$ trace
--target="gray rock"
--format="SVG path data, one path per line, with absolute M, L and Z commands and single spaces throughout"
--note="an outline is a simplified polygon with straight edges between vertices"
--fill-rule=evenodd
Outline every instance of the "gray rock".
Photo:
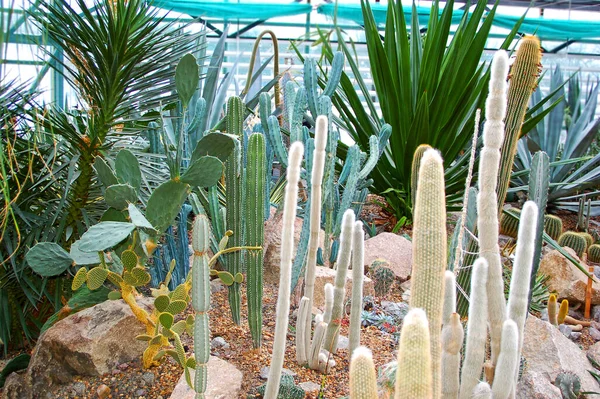
M 230 347 L 229 343 L 226 342 L 225 339 L 219 336 L 220 337 L 216 337 L 211 340 L 211 350 L 215 350 L 221 348 L 226 349 Z
M 598 341 L 600 341 L 600 332 L 597 328 L 593 327 L 589 327 L 589 333 L 592 338 L 597 342 Z
M 270 368 L 269 366 L 266 366 L 262 368 L 260 372 L 260 378 L 265 380 L 268 379 Z M 282 370 L 282 374 L 288 375 L 293 377 L 294 376 L 298 375 L 297 374 L 291 370 L 284 368 Z
M 570 340 L 574 342 L 577 342 L 580 338 L 582 334 L 581 332 L 572 332 L 569 337 Z
M 592 319 L 598 322 L 600 322 L 600 305 L 596 305 L 592 307 L 591 312 Z
M 562 324 L 558 326 L 560 332 L 566 337 L 570 337 L 570 336 L 572 333 L 573 332 L 571 327 L 570 326 L 565 324 Z
M 211 294 L 213 294 L 217 293 L 226 289 L 225 285 L 223 283 L 220 278 L 216 278 L 212 280 L 211 280 L 210 284 Z
M 71 382 L 75 375 L 97 376 L 112 372 L 118 365 L 140 359 L 148 343 L 136 340 L 136 336 L 145 333 L 145 328 L 136 318 L 122 299 L 104 302 L 69 316 L 59 321 L 40 336 L 34 349 L 29 366 L 25 374 L 20 377 L 20 382 L 14 381 L 10 387 L 4 389 L 3 398 L 11 398 L 28 399 L 39 396 L 47 391 L 55 384 L 65 384 Z M 152 298 L 140 298 L 137 304 L 150 312 L 154 304 Z M 17 384 L 22 386 L 16 389 Z
M 318 393 L 320 390 L 320 385 L 310 381 L 308 382 L 303 382 L 299 384 L 300 388 L 301 388 L 307 393 Z
M 587 371 L 593 369 L 584 352 L 574 343 L 567 338 L 555 327 L 529 314 L 525 326 L 522 355 L 525 359 L 526 365 L 523 376 L 518 386 L 519 398 L 561 398 L 557 396 L 550 395 L 544 396 L 539 392 L 555 392 L 551 386 L 559 373 L 568 371 L 574 373 L 581 379 L 582 391 L 600 391 L 599 383 Z
M 207 365 L 208 371 L 207 389 L 205 393 L 205 399 L 229 399 L 238 397 L 241 389 L 243 376 L 242 372 L 238 370 L 235 366 L 230 363 L 216 357 L 211 356 Z M 169 399 L 195 399 L 195 391 L 188 386 L 183 373 Z M 194 380 L 194 370 L 190 369 L 192 382 Z
M 317 266 L 315 269 L 315 281 L 313 301 L 313 308 L 324 309 L 325 303 L 325 297 L 324 288 L 327 283 L 333 284 L 336 276 L 336 271 L 327 267 Z M 374 284 L 372 280 L 366 276 L 364 276 L 363 283 L 363 296 L 374 296 Z M 346 298 L 350 298 L 352 290 L 352 274 L 350 271 L 347 275 L 345 285 Z M 299 295 L 293 299 L 298 301 L 301 299 L 301 295 Z
M 598 364 L 600 364 L 600 342 L 597 342 L 588 349 L 586 353 L 588 357 L 592 359 Z
M 142 374 L 142 379 L 146 385 L 152 386 L 155 380 L 155 374 L 152 372 L 144 372 L 146 373 Z
M 137 389 L 135 392 L 135 396 L 140 397 L 141 397 L 145 396 L 147 392 L 146 391 L 145 389 Z
M 407 302 L 398 302 L 382 301 L 381 304 L 384 312 L 398 319 L 399 320 L 403 320 L 409 310 L 409 306 Z
M 412 243 L 404 237 L 391 233 L 384 232 L 365 241 L 364 246 L 364 264 L 366 269 L 378 258 L 384 259 L 389 262 L 390 268 L 401 281 L 405 281 L 410 277 L 412 269 Z
M 83 396 L 86 392 L 86 386 L 84 383 L 80 382 L 77 382 L 72 384 L 72 387 L 77 396 Z

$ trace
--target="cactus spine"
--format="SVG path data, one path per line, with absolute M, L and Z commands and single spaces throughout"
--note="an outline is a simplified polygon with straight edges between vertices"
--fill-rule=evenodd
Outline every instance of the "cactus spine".
M 480 256 L 486 260 L 488 265 L 487 287 L 488 297 L 488 314 L 490 326 L 492 364 L 495 364 L 500 347 L 502 325 L 506 317 L 506 306 L 504 296 L 503 273 L 498 244 L 498 221 L 496 188 L 498 180 L 498 170 L 500 162 L 500 150 L 504 134 L 504 125 L 503 121 L 506 110 L 506 78 L 508 70 L 508 57 L 505 51 L 497 51 L 492 62 L 488 97 L 486 101 L 486 112 L 487 118 L 483 130 L 483 138 L 484 146 L 480 154 L 479 173 L 478 216 L 477 226 L 480 249 Z
M 227 122 L 227 133 L 234 135 L 238 138 L 234 152 L 230 155 L 225 164 L 225 178 L 227 203 L 226 222 L 227 229 L 233 231 L 233 235 L 230 239 L 231 246 L 235 247 L 239 247 L 243 245 L 242 215 L 243 205 L 243 195 L 242 191 L 243 171 L 241 164 L 243 157 L 243 137 L 244 105 L 239 97 L 232 97 L 228 99 L 226 120 Z M 234 281 L 234 283 L 228 287 L 229 291 L 229 303 L 233 320 L 236 324 L 240 325 L 240 307 L 241 303 L 240 290 L 240 283 Z M 225 258 L 228 271 L 233 277 L 242 271 L 242 253 L 238 251 L 227 255 Z
M 460 351 L 463 343 L 464 333 L 458 313 L 452 313 L 448 322 L 443 328 L 441 337 L 442 345 L 442 364 L 441 368 L 442 372 L 442 398 L 447 399 L 457 399 L 459 391 L 460 357 Z
M 350 356 L 360 344 L 360 331 L 363 295 L 364 265 L 364 234 L 361 220 L 354 223 L 353 236 L 353 242 L 352 246 L 353 250 L 352 259 L 352 274 L 353 278 L 350 323 L 349 330 L 349 352 Z
M 264 216 L 265 209 L 264 204 L 266 191 L 265 189 L 267 177 L 266 170 L 266 161 L 264 136 L 259 133 L 255 133 L 250 136 L 248 143 L 246 177 L 245 182 L 246 186 L 245 233 L 246 246 L 262 246 L 264 241 Z M 263 285 L 263 251 L 246 251 L 247 283 L 248 320 L 254 348 L 260 348 L 262 341 L 262 307 Z
M 512 66 L 510 79 L 511 83 L 508 92 L 508 103 L 506 115 L 506 137 L 502 146 L 502 154 L 498 184 L 498 198 L 497 211 L 500 215 L 507 194 L 513 165 L 522 126 L 531 95 L 537 84 L 537 79 L 541 66 L 541 51 L 539 39 L 534 36 L 526 36 L 522 39 L 516 54 L 516 59 Z
M 588 257 L 588 261 L 595 263 L 600 263 L 600 244 L 594 244 L 590 245 L 587 251 Z
M 422 309 L 412 308 L 408 313 L 404 319 L 401 332 L 398 356 L 398 363 L 396 375 L 395 394 L 395 399 L 411 398 L 414 399 L 429 399 L 433 398 L 433 386 L 431 360 L 430 330 L 426 314 Z
M 360 346 L 353 351 L 350 366 L 350 397 L 354 399 L 372 399 L 378 397 L 377 388 L 377 380 L 375 366 L 372 357 L 371 351 L 367 347 Z
M 568 247 L 574 250 L 578 257 L 582 257 L 586 250 L 587 245 L 586 238 L 577 233 L 572 231 L 567 231 L 560 236 L 558 242 L 559 246 Z
M 210 306 L 210 289 L 209 262 L 208 254 L 210 239 L 209 222 L 206 216 L 202 215 L 198 215 L 195 220 L 192 235 L 192 247 L 194 251 L 192 271 L 192 304 L 195 312 L 194 325 L 194 348 L 196 365 L 195 370 L 195 379 L 194 388 L 197 399 L 204 398 L 207 382 L 207 365 L 210 354 L 210 336 L 208 314 Z
M 494 380 L 492 387 L 492 397 L 495 399 L 507 399 L 516 388 L 516 381 L 513 376 L 518 375 L 518 366 L 520 358 L 519 341 L 519 333 L 517 323 L 508 318 L 503 324 L 501 344 L 501 350 L 498 359 Z M 528 285 L 522 284 L 527 291 Z M 527 301 L 527 295 L 525 295 L 525 305 Z
M 544 229 L 547 234 L 554 240 L 558 240 L 558 239 L 562 233 L 563 229 L 563 224 L 561 219 L 554 215 L 550 215 L 548 214 L 544 216 Z
M 555 294 L 551 294 L 549 297 L 547 306 L 548 316 L 549 321 L 552 325 L 556 326 L 558 325 L 557 314 L 557 298 Z
M 430 330 L 431 344 L 430 352 L 433 384 L 433 397 L 439 397 L 441 390 L 441 345 L 440 340 L 442 321 L 442 312 L 444 293 L 444 276 L 447 260 L 446 214 L 445 205 L 443 160 L 437 151 L 430 149 L 425 152 L 421 160 L 414 215 L 413 242 L 413 268 L 410 307 L 423 309 L 427 315 Z
M 303 153 L 303 143 L 295 142 L 290 146 L 289 165 L 287 172 L 287 183 L 285 191 L 282 229 L 281 250 L 280 280 L 276 312 L 277 316 L 272 359 L 265 394 L 265 399 L 275 399 L 279 391 L 280 381 L 285 351 L 290 300 L 291 270 L 294 241 L 294 222 L 296 215 L 296 206 L 298 194 L 298 184 L 300 176 L 300 169 Z
M 347 210 L 343 216 L 340 240 L 340 247 L 337 262 L 337 270 L 334 289 L 334 299 L 332 307 L 330 323 L 329 321 L 324 344 L 326 350 L 332 353 L 336 353 L 340 327 L 343 314 L 343 305 L 345 293 L 345 284 L 346 276 L 350 261 L 352 248 L 352 238 L 355 219 L 353 210 Z
M 467 330 L 465 354 L 461 375 L 460 398 L 465 399 L 470 398 L 474 388 L 476 387 L 479 381 L 485 357 L 485 347 L 487 340 L 487 327 L 488 311 L 486 283 L 488 278 L 488 266 L 485 258 L 478 258 L 473 267 L 471 286 L 471 292 Z

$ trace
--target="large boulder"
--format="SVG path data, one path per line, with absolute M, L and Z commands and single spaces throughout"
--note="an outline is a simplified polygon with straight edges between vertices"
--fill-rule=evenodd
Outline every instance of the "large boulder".
M 559 300 L 566 299 L 571 303 L 581 303 L 585 302 L 585 295 L 588 279 L 588 277 L 557 250 L 553 250 L 546 253 L 541 260 L 539 271 L 549 277 L 547 284 L 550 291 L 558 293 Z M 591 301 L 593 305 L 600 304 L 600 284 L 593 281 Z M 570 248 L 564 248 L 574 258 L 578 259 L 574 251 Z
M 390 268 L 401 281 L 405 281 L 410 277 L 412 268 L 412 243 L 404 237 L 391 233 L 384 232 L 365 241 L 364 248 L 364 264 L 366 269 L 378 258 L 384 259 L 389 262 Z
M 317 266 L 315 272 L 315 283 L 313 301 L 313 307 L 324 311 L 325 303 L 325 297 L 324 288 L 327 283 L 334 285 L 335 278 L 337 271 L 327 267 Z M 363 296 L 374 296 L 374 284 L 372 280 L 366 276 L 364 276 L 363 285 Z M 346 299 L 351 296 L 352 288 L 352 272 L 350 269 L 347 274 L 345 286 L 346 295 L 345 296 Z M 294 299 L 298 302 L 301 298 L 301 295 L 296 295 Z
M 517 398 L 561 398 L 560 392 L 552 385 L 558 374 L 564 372 L 570 372 L 575 374 L 580 378 L 582 391 L 600 391 L 600 386 L 587 370 L 594 370 L 584 352 L 574 343 L 563 335 L 558 328 L 529 314 L 525 327 L 522 355 L 525 359 L 525 368 L 517 389 Z
M 271 217 L 266 221 L 265 225 L 263 251 L 264 257 L 264 265 L 263 278 L 266 283 L 275 284 L 279 284 L 279 271 L 281 260 L 281 234 L 283 218 L 283 212 L 275 212 L 273 207 L 271 213 Z M 297 250 L 300 238 L 303 222 L 302 218 L 296 218 L 294 226 L 294 249 Z M 319 237 L 319 246 L 323 248 L 325 233 L 321 229 Z
M 76 313 L 56 323 L 40 337 L 34 349 L 28 369 L 23 375 L 12 377 L 10 385 L 3 391 L 3 398 L 14 398 L 25 399 L 35 397 L 48 390 L 51 385 L 69 383 L 75 375 L 97 376 L 110 372 L 120 364 L 129 362 L 135 359 L 140 359 L 148 343 L 134 339 L 136 336 L 145 333 L 145 328 L 135 317 L 126 303 L 121 300 L 107 301 Z M 141 298 L 138 302 L 146 310 L 151 311 L 153 302 L 151 298 Z
M 211 356 L 208 363 L 208 372 L 207 389 L 204 397 L 207 399 L 222 399 L 237 398 L 241 389 L 243 376 L 242 372 L 233 365 L 224 360 Z M 169 399 L 195 399 L 195 394 L 194 390 L 190 388 L 183 373 Z M 190 368 L 191 374 L 191 380 L 194 381 L 194 370 Z

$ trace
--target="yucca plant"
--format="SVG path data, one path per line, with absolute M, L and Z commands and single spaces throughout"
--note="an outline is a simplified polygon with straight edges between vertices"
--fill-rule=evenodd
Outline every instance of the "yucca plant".
M 420 144 L 428 144 L 440 150 L 446 166 L 446 194 L 450 206 L 462 201 L 469 154 L 468 148 L 473 134 L 473 123 L 477 108 L 482 108 L 487 93 L 488 67 L 480 62 L 496 9 L 495 5 L 486 13 L 487 2 L 480 0 L 471 12 L 465 11 L 453 35 L 449 34 L 453 23 L 453 1 L 447 2 L 442 11 L 438 0 L 433 2 L 426 34 L 412 34 L 421 31 L 415 5 L 409 19 L 400 1 L 388 2 L 385 30 L 381 35 L 372 7 L 384 7 L 362 1 L 365 34 L 373 82 L 381 112 L 379 113 L 351 47 L 344 41 L 349 39 L 339 27 L 335 29 L 335 35 L 320 32 L 324 61 L 321 66 L 331 62 L 336 44 L 345 54 L 350 70 L 342 75 L 340 86 L 332 100 L 339 113 L 336 123 L 350 135 L 363 151 L 368 150 L 368 138 L 379 131 L 384 122 L 392 125 L 392 133 L 388 147 L 370 176 L 374 181 L 374 191 L 383 195 L 398 217 L 411 214 L 413 205 L 411 199 L 411 169 L 412 155 Z M 520 25 L 520 21 L 507 36 L 501 48 L 506 49 L 512 44 Z M 523 128 L 525 134 L 541 117 L 531 118 L 531 110 Z M 330 41 L 331 36 L 337 37 L 337 42 Z
M 592 190 L 591 195 L 600 193 L 597 188 L 600 183 L 600 153 L 589 153 L 590 146 L 598 134 L 600 127 L 600 119 L 595 116 L 600 84 L 597 80 L 589 84 L 587 91 L 582 91 L 579 76 L 575 75 L 566 81 L 558 64 L 550 76 L 550 94 L 558 104 L 550 112 L 547 118 L 532 129 L 530 133 L 519 141 L 518 150 L 518 157 L 515 163 L 512 191 L 519 191 L 527 182 L 526 177 L 531 166 L 532 154 L 541 150 L 548 154 L 550 161 L 550 171 L 549 206 L 577 211 L 578 199 L 585 194 L 585 190 Z M 542 94 L 538 89 L 532 95 L 532 107 L 542 102 Z M 593 201 L 592 215 L 600 215 L 600 201 Z M 561 137 L 564 128 L 567 138 L 562 142 Z M 543 112 L 540 108 L 536 113 Z

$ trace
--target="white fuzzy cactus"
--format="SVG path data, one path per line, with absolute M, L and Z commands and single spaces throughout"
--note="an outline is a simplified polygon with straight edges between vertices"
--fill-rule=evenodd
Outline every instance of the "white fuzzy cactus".
M 353 238 L 352 269 L 353 278 L 352 283 L 351 312 L 349 330 L 349 354 L 351 357 L 353 352 L 360 344 L 360 331 L 362 307 L 363 295 L 364 265 L 364 234 L 361 220 L 354 223 Z
M 460 365 L 460 352 L 463 343 L 464 333 L 458 313 L 452 313 L 447 323 L 443 327 L 441 336 L 442 346 L 442 399 L 454 399 L 458 398 L 460 383 L 459 385 Z
M 469 397 L 472 399 L 492 399 L 492 391 L 490 385 L 486 382 L 480 382 L 474 389 L 472 395 Z
M 326 283 L 324 287 L 325 301 L 325 306 L 323 316 L 323 321 L 328 324 L 331 320 L 331 313 L 333 305 L 334 293 L 334 288 L 332 284 L 330 283 Z
M 501 340 L 501 348 L 497 364 L 495 370 L 494 381 L 492 387 L 492 397 L 495 399 L 506 399 L 512 396 L 516 385 L 515 374 L 518 373 L 519 355 L 519 336 L 517 324 L 512 320 L 509 319 L 504 322 Z
M 374 399 L 378 397 L 377 388 L 377 380 L 376 373 L 371 351 L 367 347 L 356 347 L 352 355 L 350 367 L 350 397 L 353 399 Z
M 275 399 L 278 395 L 286 345 L 286 338 L 288 326 L 290 301 L 292 256 L 294 249 L 294 223 L 296 216 L 296 212 L 301 165 L 304 149 L 301 142 L 295 142 L 290 146 L 287 173 L 287 183 L 285 191 L 281 243 L 280 279 L 276 312 L 277 316 L 274 339 L 272 359 L 264 397 L 268 399 Z

